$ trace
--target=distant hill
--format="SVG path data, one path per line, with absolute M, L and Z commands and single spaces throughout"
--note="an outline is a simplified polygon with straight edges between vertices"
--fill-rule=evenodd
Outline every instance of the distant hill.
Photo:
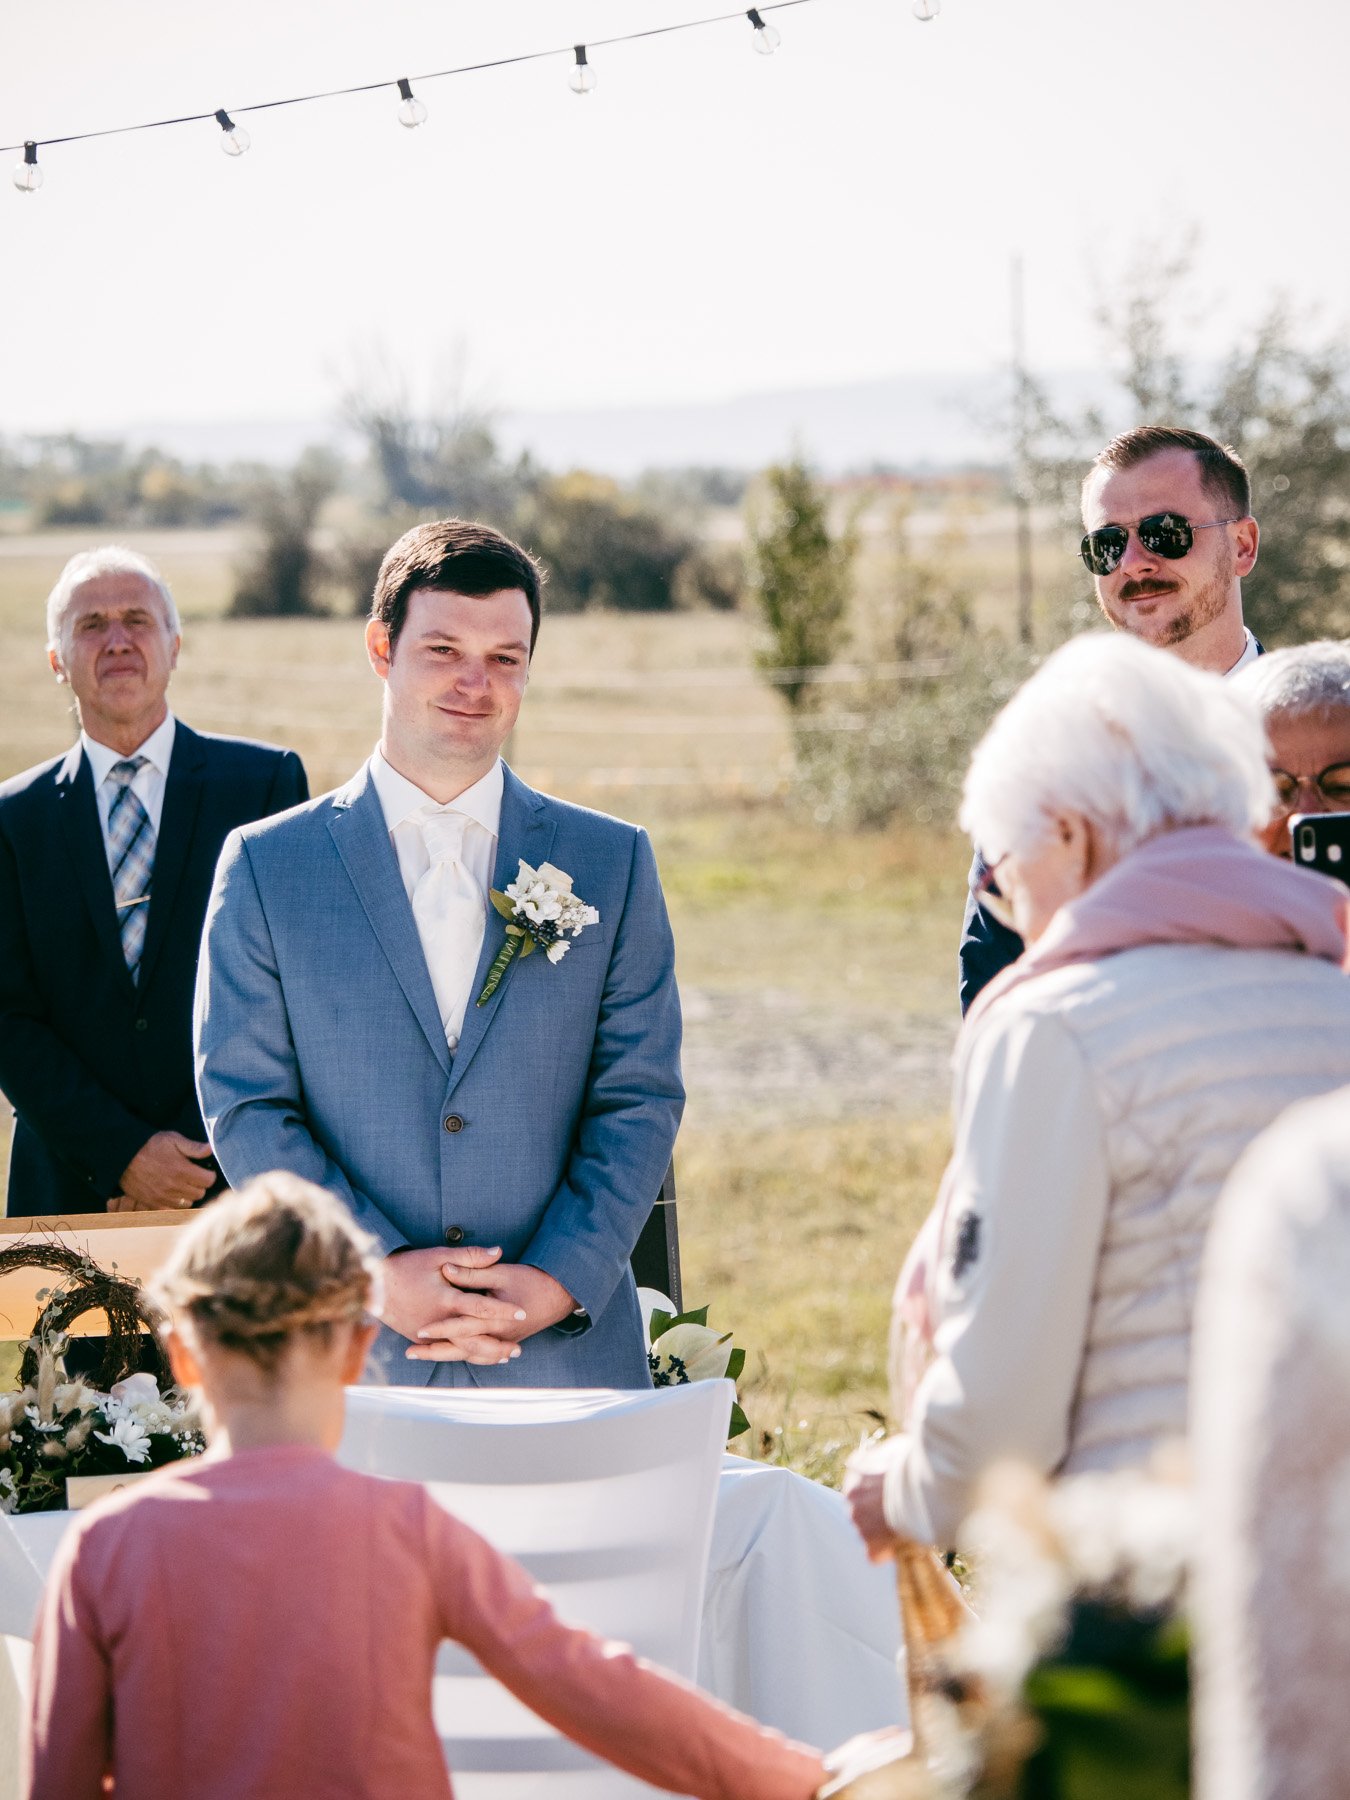
M 997 420 L 1006 395 L 1006 376 L 906 375 L 840 385 L 744 395 L 721 401 L 579 409 L 502 412 L 495 421 L 499 437 L 509 451 L 527 450 L 548 468 L 585 467 L 627 478 L 649 467 L 714 466 L 753 470 L 799 447 L 827 473 L 838 474 L 881 465 L 919 473 L 1004 463 L 1007 453 Z M 256 460 L 289 464 L 307 445 L 325 442 L 352 453 L 357 447 L 346 429 L 332 420 L 152 422 L 127 427 L 124 435 L 137 444 L 153 444 L 188 461 Z M 1048 382 L 1057 400 L 1072 408 L 1085 404 L 1099 387 L 1099 378 L 1085 372 L 1068 372 Z

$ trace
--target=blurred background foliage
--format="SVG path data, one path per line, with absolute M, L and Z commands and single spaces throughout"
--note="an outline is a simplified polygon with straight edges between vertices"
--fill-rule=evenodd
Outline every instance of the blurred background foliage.
M 1190 241 L 1170 251 L 1148 245 L 1098 307 L 1103 377 L 1099 404 L 1072 414 L 1053 405 L 1047 388 L 1024 371 L 1021 476 L 1009 469 L 911 477 L 884 468 L 825 481 L 799 453 L 759 473 L 716 468 L 653 469 L 627 483 L 587 469 L 552 471 L 502 449 L 491 413 L 452 396 L 432 412 L 414 408 L 397 373 L 369 363 L 345 384 L 339 411 L 357 456 L 314 446 L 289 469 L 181 462 L 152 449 L 69 435 L 0 442 L 0 518 L 38 530 L 140 531 L 238 528 L 228 612 L 237 617 L 288 619 L 365 613 L 383 551 L 411 523 L 452 513 L 478 517 L 522 539 L 547 566 L 546 606 L 553 614 L 743 614 L 757 623 L 756 668 L 783 707 L 792 746 L 790 800 L 818 827 L 878 829 L 900 815 L 919 825 L 951 824 L 968 755 L 995 711 L 1045 652 L 1099 618 L 1075 555 L 1081 476 L 1097 449 L 1126 422 L 1186 422 L 1230 442 L 1248 463 L 1262 536 L 1260 562 L 1243 589 L 1248 621 L 1267 645 L 1350 632 L 1350 356 L 1341 340 L 1274 299 L 1222 360 L 1197 368 L 1177 348 L 1197 307 Z M 996 571 L 988 551 L 991 516 L 1022 504 L 1037 559 L 1025 622 L 1015 617 L 1006 550 Z

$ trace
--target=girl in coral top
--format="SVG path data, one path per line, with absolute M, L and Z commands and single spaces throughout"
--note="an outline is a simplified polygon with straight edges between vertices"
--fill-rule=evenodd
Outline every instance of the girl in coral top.
M 822 1757 L 735 1714 L 618 1646 L 562 1623 L 522 1569 L 437 1505 L 423 1486 L 356 1473 L 336 1464 L 345 1385 L 357 1379 L 373 1336 L 374 1250 L 332 1198 L 291 1176 L 272 1175 L 210 1208 L 184 1232 L 156 1287 L 173 1323 L 167 1339 L 176 1380 L 201 1390 L 211 1446 L 205 1456 L 178 1464 L 90 1509 L 67 1535 L 47 1589 L 35 1641 L 27 1792 L 31 1800 L 92 1800 L 110 1790 L 121 1800 L 450 1800 L 452 1789 L 430 1708 L 434 1658 L 442 1638 L 459 1640 L 512 1692 L 575 1742 L 655 1786 L 710 1800 L 808 1800 L 827 1777 Z

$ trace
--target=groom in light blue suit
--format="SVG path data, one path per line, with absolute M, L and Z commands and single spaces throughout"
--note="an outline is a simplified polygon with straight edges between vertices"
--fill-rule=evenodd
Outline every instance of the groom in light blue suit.
M 218 868 L 201 956 L 196 1013 L 198 1087 L 212 1148 L 232 1186 L 273 1168 L 289 1169 L 339 1194 L 385 1254 L 385 1325 L 374 1354 L 387 1380 L 539 1386 L 647 1386 L 650 1378 L 629 1256 L 668 1166 L 683 1105 L 673 944 L 652 851 L 641 829 L 531 791 L 499 759 L 520 707 L 539 624 L 540 572 L 526 552 L 489 528 L 453 520 L 414 527 L 385 556 L 365 637 L 371 665 L 385 684 L 382 742 L 348 787 L 229 837 Z M 552 890 L 518 939 L 490 895 L 518 882 L 523 862 Z M 489 993 L 500 950 L 511 940 L 538 953 L 515 956 Z M 566 907 L 568 882 L 599 919 Z

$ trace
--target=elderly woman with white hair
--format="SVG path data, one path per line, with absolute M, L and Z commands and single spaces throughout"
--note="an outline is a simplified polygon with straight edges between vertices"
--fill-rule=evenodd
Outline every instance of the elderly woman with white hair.
M 1047 1474 L 1140 1467 L 1186 1430 L 1192 1313 L 1204 1236 L 1222 1180 L 1247 1143 L 1291 1103 L 1350 1082 L 1350 984 L 1345 974 L 1350 897 L 1340 885 L 1261 854 L 1251 837 L 1270 815 L 1271 785 L 1256 708 L 1221 680 L 1128 637 L 1083 637 L 1060 648 L 1011 700 L 977 749 L 967 777 L 961 822 L 984 847 L 1028 951 L 987 988 L 967 1017 L 956 1054 L 954 1152 L 934 1210 L 902 1272 L 895 1299 L 894 1368 L 905 1430 L 856 1458 L 845 1488 L 871 1554 L 884 1557 L 899 1537 L 951 1546 L 988 1465 L 1015 1457 Z
M 1233 677 L 1234 685 L 1256 704 L 1265 726 L 1269 750 L 1268 762 L 1275 787 L 1275 808 L 1259 833 L 1265 848 L 1278 856 L 1291 857 L 1289 818 L 1296 813 L 1350 812 L 1350 643 L 1324 640 L 1275 651 L 1260 658 Z

